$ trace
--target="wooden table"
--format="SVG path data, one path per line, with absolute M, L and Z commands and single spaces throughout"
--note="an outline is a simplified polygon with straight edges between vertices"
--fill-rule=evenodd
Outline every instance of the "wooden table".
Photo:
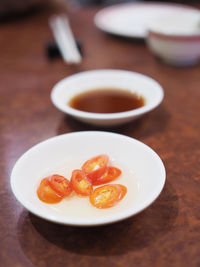
M 69 267 L 112 266 L 142 267 L 152 266 L 161 267 L 166 266 L 195 267 L 200 266 L 200 180 L 199 164 L 200 154 L 199 143 L 200 123 L 199 119 L 200 79 L 200 64 L 192 67 L 178 68 L 166 65 L 156 59 L 149 51 L 143 42 L 118 38 L 105 34 L 96 28 L 93 23 L 93 17 L 98 9 L 94 7 L 69 11 L 72 27 L 77 38 L 82 41 L 84 49 L 84 58 L 81 66 L 75 67 L 67 65 L 60 58 L 50 62 L 45 55 L 45 44 L 52 36 L 47 22 L 48 18 L 55 11 L 50 9 L 26 16 L 20 19 L 0 24 L 0 143 L 0 191 L 1 195 L 0 208 L 0 238 L 1 242 L 0 255 L 0 266 L 27 266 L 65 266 Z M 99 128 L 87 125 L 68 117 L 56 109 L 50 101 L 50 93 L 54 84 L 62 78 L 81 71 L 102 68 L 124 69 L 142 73 L 156 79 L 163 87 L 165 91 L 165 97 L 163 102 L 158 108 L 139 120 L 120 127 L 109 129 L 104 127 L 100 129 L 120 133 L 137 139 L 148 145 L 156 151 L 164 162 L 167 173 L 166 185 L 159 198 L 148 208 L 140 214 L 124 221 L 104 227 L 84 228 L 71 227 L 54 224 L 32 215 L 19 204 L 11 191 L 10 184 L 10 173 L 15 162 L 26 150 L 37 143 L 53 136 L 65 133 L 86 130 L 98 130 Z

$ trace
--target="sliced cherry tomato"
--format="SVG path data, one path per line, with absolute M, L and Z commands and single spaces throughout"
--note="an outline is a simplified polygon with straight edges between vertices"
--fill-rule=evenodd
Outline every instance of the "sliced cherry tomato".
M 62 197 L 55 192 L 50 186 L 48 177 L 43 179 L 42 180 L 37 190 L 37 194 L 40 200 L 46 203 L 51 203 L 51 204 L 60 202 L 62 199 Z
M 82 170 L 74 170 L 72 173 L 71 181 L 70 182 L 72 187 L 77 194 L 81 195 L 86 196 L 90 195 L 93 190 L 93 188 L 92 184 L 85 174 Z
M 54 174 L 55 175 L 51 175 L 48 179 L 49 179 L 49 184 L 52 189 L 58 194 L 62 197 L 66 197 L 67 196 L 72 192 L 72 188 L 69 181 L 64 177 L 60 175 Z
M 92 182 L 101 177 L 104 173 L 107 167 L 108 161 L 109 161 L 109 157 L 107 155 L 103 154 L 102 154 L 88 160 L 83 164 L 82 169 L 87 176 Z
M 127 189 L 125 186 L 118 184 L 108 184 L 110 185 L 105 185 L 97 188 L 93 191 L 89 198 L 92 205 L 98 208 L 109 208 L 117 204 L 125 195 L 127 191 Z
M 112 181 L 119 177 L 121 174 L 121 170 L 119 168 L 112 166 L 108 166 L 105 172 L 101 177 L 97 179 L 93 182 L 91 183 L 94 185 L 101 185 Z

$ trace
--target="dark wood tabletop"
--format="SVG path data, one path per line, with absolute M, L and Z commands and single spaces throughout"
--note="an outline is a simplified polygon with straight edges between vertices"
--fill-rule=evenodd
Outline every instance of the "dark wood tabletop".
M 165 65 L 152 55 L 143 41 L 118 38 L 104 33 L 95 27 L 93 18 L 99 7 L 89 7 L 80 9 L 72 9 L 67 11 L 76 38 L 81 40 L 83 48 L 83 62 L 78 66 L 66 65 L 60 57 L 50 61 L 46 56 L 45 47 L 48 41 L 53 39 L 48 23 L 49 16 L 58 11 L 49 8 L 12 20 L 3 21 L 0 25 L 0 165 L 0 191 L 1 195 L 0 208 L 0 266 L 42 266 L 63 266 L 72 267 L 109 266 L 146 267 L 150 266 L 163 267 L 179 266 L 184 267 L 195 267 L 200 266 L 200 150 L 199 144 L 200 126 L 199 116 L 200 112 L 200 64 L 194 66 L 181 68 Z M 41 219 L 23 208 L 12 193 L 10 185 L 10 174 L 17 159 L 28 149 L 39 142 L 60 134 L 85 130 L 101 130 L 115 132 L 135 138 L 146 144 L 156 151 L 163 161 L 167 171 L 166 184 L 159 198 L 148 208 L 141 213 L 121 222 L 105 226 L 84 228 L 59 225 Z M 70 75 L 81 71 L 106 68 L 121 69 L 138 72 L 149 76 L 158 81 L 164 89 L 165 95 L 164 100 L 160 106 L 139 120 L 119 127 L 111 128 L 100 128 L 79 122 L 67 116 L 55 108 L 50 99 L 50 92 L 55 83 L 61 79 Z

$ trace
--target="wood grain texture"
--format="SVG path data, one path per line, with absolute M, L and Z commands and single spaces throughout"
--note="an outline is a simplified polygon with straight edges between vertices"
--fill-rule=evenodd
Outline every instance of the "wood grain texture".
M 68 13 L 76 37 L 82 41 L 84 50 L 84 58 L 82 64 L 77 67 L 71 67 L 67 65 L 60 59 L 49 61 L 45 55 L 45 45 L 48 39 L 52 39 L 47 20 L 54 10 L 49 10 L 38 13 L 13 21 L 0 24 L 0 153 L 1 157 L 0 188 L 1 197 L 0 208 L 0 235 L 1 239 L 0 260 L 0 266 L 42 266 L 64 266 L 71 267 L 110 266 L 145 267 L 149 266 L 158 267 L 196 267 L 200 266 L 200 173 L 199 169 L 200 157 L 199 137 L 200 131 L 200 107 L 199 103 L 200 95 L 200 65 L 187 68 L 178 68 L 165 65 L 153 56 L 142 41 L 122 39 L 105 34 L 97 29 L 93 23 L 93 17 L 98 9 L 94 7 L 77 10 L 73 10 Z M 163 191 L 160 196 L 150 207 L 140 214 L 122 222 L 102 227 L 86 228 L 70 227 L 54 224 L 41 219 L 29 213 L 17 202 L 11 191 L 9 182 L 11 170 L 18 157 L 33 145 L 50 137 L 69 132 L 101 129 L 84 124 L 66 116 L 55 108 L 50 101 L 50 92 L 54 84 L 62 78 L 77 72 L 82 71 L 102 68 L 124 69 L 142 73 L 156 79 L 163 87 L 165 91 L 165 97 L 163 102 L 158 108 L 139 120 L 120 127 L 103 130 L 121 133 L 138 139 L 153 148 L 163 160 L 167 171 L 167 180 Z

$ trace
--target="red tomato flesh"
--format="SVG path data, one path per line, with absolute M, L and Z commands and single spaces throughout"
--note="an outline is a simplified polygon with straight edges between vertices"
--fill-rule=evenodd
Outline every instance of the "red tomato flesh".
M 118 184 L 108 184 L 110 185 L 106 185 L 96 188 L 89 197 L 90 199 L 91 204 L 97 208 L 109 208 L 116 205 L 122 198 L 126 195 L 127 189 L 125 186 Z
M 101 177 L 104 173 L 107 167 L 108 161 L 109 161 L 109 157 L 107 155 L 103 154 L 102 154 L 88 160 L 83 164 L 82 169 L 83 171 L 92 182 Z
M 47 203 L 51 204 L 60 202 L 62 199 L 62 197 L 55 192 L 50 186 L 48 177 L 43 179 L 42 180 L 37 190 L 37 194 L 39 199 L 44 202 Z
M 93 185 L 100 185 L 111 182 L 112 181 L 119 177 L 121 174 L 121 170 L 119 168 L 112 166 L 108 166 L 105 172 L 101 177 L 97 179 L 92 182 Z
M 90 181 L 82 170 L 74 170 L 72 173 L 71 181 L 70 182 L 72 187 L 76 193 L 83 196 L 87 196 L 90 195 L 93 190 L 93 187 Z
M 49 184 L 52 189 L 58 194 L 62 197 L 66 197 L 67 196 L 72 192 L 72 188 L 69 181 L 64 177 L 60 175 L 54 174 L 55 175 L 51 175 L 48 179 L 49 179 Z

